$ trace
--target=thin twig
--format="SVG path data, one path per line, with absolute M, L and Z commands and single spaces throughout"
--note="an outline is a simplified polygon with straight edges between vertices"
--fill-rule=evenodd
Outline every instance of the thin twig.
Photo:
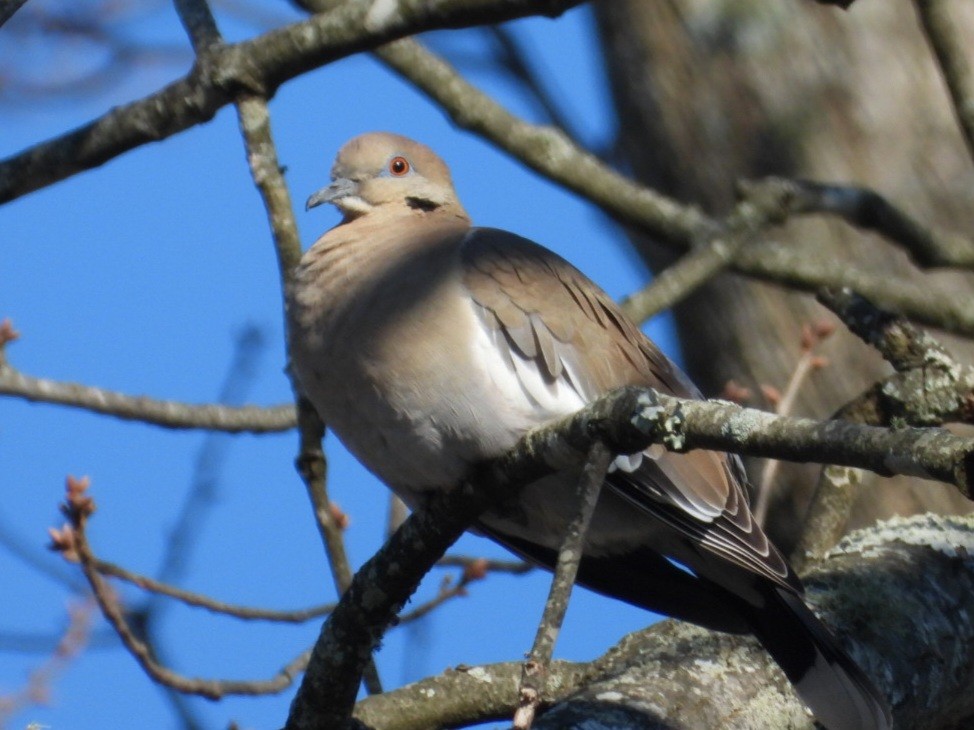
M 481 579 L 484 575 L 465 570 L 456 582 L 447 577 L 441 583 L 440 589 L 435 597 L 419 605 L 407 612 L 400 614 L 396 620 L 396 625 L 399 626 L 416 621 L 428 615 L 440 606 L 454 598 L 467 596 L 467 587 L 471 582 Z
M 67 497 L 63 510 L 70 523 L 70 533 L 63 531 L 55 538 L 70 544 L 70 549 L 59 545 L 60 549 L 71 552 L 79 562 L 102 613 L 115 630 L 125 647 L 153 680 L 180 692 L 215 699 L 230 695 L 260 695 L 277 693 L 287 688 L 306 666 L 310 652 L 303 652 L 268 680 L 233 680 L 207 679 L 187 677 L 159 664 L 146 644 L 140 640 L 126 620 L 122 609 L 115 594 L 97 570 L 95 559 L 87 539 L 86 530 L 87 520 L 95 505 L 85 493 L 87 485 L 81 482 L 69 480 Z
M 231 407 L 214 404 L 191 404 L 175 401 L 159 400 L 143 396 L 132 396 L 95 387 L 28 376 L 9 366 L 0 366 L 0 395 L 10 396 L 33 402 L 56 404 L 85 410 L 126 420 L 137 421 L 172 429 L 200 429 L 233 433 L 274 433 L 292 429 L 296 424 L 295 408 L 290 404 L 266 407 L 254 406 Z
M 477 557 L 454 555 L 446 555 L 436 562 L 436 567 L 461 567 L 466 568 L 475 563 L 482 565 L 487 572 L 499 572 L 520 575 L 535 570 L 536 566 L 530 563 L 522 561 L 500 560 L 493 560 Z
M 281 170 L 271 129 L 269 109 L 265 98 L 251 94 L 240 96 L 236 104 L 239 122 L 253 179 L 265 206 L 276 252 L 283 297 L 287 297 L 295 269 L 301 257 L 301 248 L 289 190 Z M 327 490 L 327 465 L 321 443 L 324 436 L 324 427 L 310 403 L 300 395 L 300 389 L 292 377 L 292 387 L 297 399 L 299 442 L 298 468 L 311 500 L 316 523 L 323 542 L 335 585 L 339 596 L 348 588 L 353 577 L 345 548 L 343 531 L 334 516 Z M 381 692 L 381 684 L 376 667 L 370 662 L 365 673 L 365 684 L 370 693 Z
M 530 730 L 537 710 L 544 698 L 546 682 L 555 644 L 562 625 L 583 553 L 588 527 L 594 512 L 606 473 L 613 456 L 602 442 L 596 442 L 590 449 L 580 477 L 577 492 L 578 510 L 567 528 L 560 547 L 549 593 L 532 647 L 523 665 L 518 694 L 518 706 L 513 719 L 514 730 Z
M 779 415 L 791 415 L 801 388 L 811 373 L 826 363 L 816 350 L 821 341 L 830 335 L 834 328 L 830 327 L 823 329 L 821 326 L 815 329 L 806 325 L 802 330 L 802 352 L 783 391 L 774 404 L 775 413 Z M 752 509 L 755 519 L 762 525 L 766 524 L 767 513 L 775 486 L 775 480 L 781 464 L 780 460 L 770 459 L 765 462 L 755 489 L 756 499 Z
M 222 602 L 205 595 L 180 588 L 131 571 L 113 563 L 94 557 L 91 562 L 99 573 L 126 581 L 142 589 L 178 600 L 187 605 L 202 608 L 212 612 L 244 620 L 261 620 L 285 623 L 301 623 L 327 615 L 334 607 L 334 602 L 299 610 L 282 610 L 264 609 Z

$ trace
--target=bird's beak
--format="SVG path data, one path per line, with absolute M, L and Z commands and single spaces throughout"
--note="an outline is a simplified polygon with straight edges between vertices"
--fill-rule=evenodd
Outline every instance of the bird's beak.
M 312 194 L 307 200 L 306 205 L 306 211 L 325 203 L 330 203 L 345 197 L 355 196 L 358 192 L 358 184 L 350 178 L 337 178 L 329 185 Z

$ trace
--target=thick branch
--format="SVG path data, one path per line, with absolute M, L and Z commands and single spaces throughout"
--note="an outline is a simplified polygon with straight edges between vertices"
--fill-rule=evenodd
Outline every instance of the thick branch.
M 491 720 L 509 719 L 517 696 L 517 688 L 522 666 L 520 662 L 509 662 L 475 667 L 460 666 L 384 694 L 363 699 L 356 704 L 353 717 L 366 727 L 378 730 L 427 730 L 434 727 L 443 728 L 461 727 Z M 555 661 L 549 666 L 546 699 L 552 701 L 563 699 L 583 686 L 594 674 L 589 664 Z
M 90 169 L 142 144 L 162 139 L 209 120 L 243 90 L 270 96 L 284 82 L 310 70 L 349 55 L 404 36 L 428 30 L 501 22 L 529 15 L 558 14 L 580 2 L 576 0 L 454 0 L 352 0 L 331 11 L 238 44 L 223 45 L 199 58 L 190 74 L 143 99 L 119 107 L 79 129 L 43 143 L 0 162 L 0 204 L 84 170 Z
M 974 678 L 974 627 L 958 617 L 974 614 L 974 518 L 923 516 L 891 521 L 850 535 L 806 580 L 808 600 L 835 631 L 840 640 L 895 704 L 896 728 L 947 729 L 967 726 L 974 711 L 974 696 L 967 690 Z M 756 641 L 748 637 L 724 635 L 670 620 L 627 636 L 603 656 L 588 664 L 553 665 L 551 695 L 559 703 L 538 718 L 536 730 L 589 726 L 659 730 L 683 727 L 746 729 L 757 727 L 811 730 L 814 724 L 781 672 Z M 373 730 L 418 730 L 431 727 L 457 727 L 508 717 L 516 697 L 517 663 L 450 670 L 378 697 L 365 699 L 357 704 L 354 717 Z
M 974 711 L 974 695 L 968 690 L 974 678 L 974 623 L 960 618 L 974 612 L 974 523 L 970 517 L 939 517 L 924 515 L 906 520 L 896 520 L 851 535 L 806 579 L 808 598 L 864 670 L 893 701 L 896 728 L 930 730 L 969 727 Z M 684 727 L 742 730 L 753 727 L 810 730 L 815 726 L 780 671 L 753 639 L 713 633 L 672 620 L 625 638 L 610 654 L 613 663 L 605 676 L 542 716 L 535 730 L 577 727 L 587 723 L 645 730 Z
M 974 443 L 937 429 L 885 429 L 844 423 L 780 417 L 727 403 L 685 400 L 664 396 L 648 389 L 623 388 L 599 399 L 573 416 L 528 432 L 509 453 L 478 468 L 466 483 L 449 493 L 436 495 L 425 508 L 411 516 L 380 551 L 362 567 L 319 635 L 302 685 L 293 703 L 287 726 L 289 730 L 319 727 L 341 727 L 351 710 L 362 668 L 388 625 L 428 570 L 483 510 L 552 471 L 575 466 L 596 440 L 602 440 L 613 453 L 635 453 L 656 442 L 676 450 L 710 448 L 791 460 L 809 460 L 853 464 L 885 474 L 904 473 L 949 481 L 969 492 L 968 474 Z M 574 462 L 566 457 L 575 451 Z
M 875 426 L 887 426 L 898 422 L 918 426 L 933 426 L 949 422 L 974 421 L 974 368 L 963 366 L 934 338 L 905 319 L 879 309 L 865 298 L 848 289 L 822 290 L 817 298 L 841 319 L 852 332 L 877 349 L 897 372 L 876 384 L 840 409 L 835 417 Z M 808 562 L 821 559 L 843 534 L 857 497 L 862 475 L 858 469 L 829 465 L 820 474 L 792 559 L 793 565 L 800 572 Z

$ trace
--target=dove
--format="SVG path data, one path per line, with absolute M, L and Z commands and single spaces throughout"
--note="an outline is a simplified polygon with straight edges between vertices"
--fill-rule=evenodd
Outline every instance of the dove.
M 331 183 L 308 198 L 307 209 L 330 202 L 344 217 L 309 248 L 297 268 L 287 301 L 291 367 L 303 392 L 347 449 L 415 510 L 431 495 L 459 485 L 475 464 L 505 453 L 528 429 L 575 412 L 604 393 L 631 384 L 686 398 L 703 397 L 690 381 L 596 284 L 557 254 L 511 232 L 474 226 L 459 200 L 447 166 L 429 147 L 396 134 L 377 132 L 357 136 L 342 147 L 331 171 Z M 801 582 L 749 512 L 744 469 L 737 456 L 705 450 L 673 454 L 656 445 L 637 455 L 616 457 L 608 473 L 585 539 L 577 582 L 607 596 L 719 631 L 755 634 L 819 721 L 832 730 L 879 730 L 893 726 L 887 701 L 803 601 Z M 472 528 L 534 563 L 552 569 L 565 528 L 576 510 L 577 474 L 556 473 L 529 485 L 483 514 Z

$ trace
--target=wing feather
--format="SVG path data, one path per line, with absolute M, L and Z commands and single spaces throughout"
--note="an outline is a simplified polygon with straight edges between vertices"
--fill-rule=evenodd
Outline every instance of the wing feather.
M 554 404 L 558 383 L 568 386 L 585 402 L 622 385 L 647 386 L 682 397 L 702 397 L 690 381 L 622 312 L 602 290 L 556 254 L 513 234 L 491 229 L 474 228 L 467 234 L 461 249 L 464 283 L 486 328 L 500 331 L 493 341 L 507 343 L 504 349 L 525 392 L 535 403 Z M 759 574 L 791 590 L 801 589 L 796 577 L 753 519 L 746 501 L 742 466 L 737 458 L 708 450 L 674 455 L 651 447 L 638 458 L 619 461 L 607 478 L 608 486 L 642 511 L 663 522 L 695 546 L 751 572 Z

